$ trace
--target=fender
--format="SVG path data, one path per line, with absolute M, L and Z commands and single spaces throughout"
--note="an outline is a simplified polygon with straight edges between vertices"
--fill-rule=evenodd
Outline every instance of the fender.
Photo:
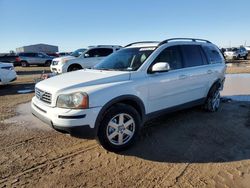
M 100 124 L 101 120 L 103 116 L 107 110 L 109 108 L 114 105 L 118 103 L 122 103 L 130 105 L 136 109 L 140 115 L 141 117 L 142 122 L 144 122 L 145 118 L 145 107 L 143 102 L 139 97 L 132 95 L 123 95 L 118 97 L 117 97 L 113 99 L 104 105 L 99 113 L 95 123 L 95 131 L 97 134 Z

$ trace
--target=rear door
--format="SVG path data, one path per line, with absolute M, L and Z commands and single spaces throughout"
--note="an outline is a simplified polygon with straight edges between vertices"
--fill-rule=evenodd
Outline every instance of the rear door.
M 213 74 L 213 70 L 209 68 L 208 62 L 204 53 L 201 46 L 199 45 L 189 44 L 191 45 L 182 45 L 180 46 L 184 61 L 184 67 L 181 78 L 182 77 L 186 84 L 185 86 L 186 88 L 185 93 L 186 91 L 186 100 L 189 102 L 194 101 L 205 98 L 206 96 L 207 89 L 209 86 L 209 81 L 211 78 Z
M 28 63 L 32 65 L 37 64 L 37 60 L 36 53 L 26 53 L 26 56 Z
M 45 64 L 45 59 L 46 61 L 45 56 L 45 55 L 41 53 L 36 53 L 36 64 L 41 65 Z

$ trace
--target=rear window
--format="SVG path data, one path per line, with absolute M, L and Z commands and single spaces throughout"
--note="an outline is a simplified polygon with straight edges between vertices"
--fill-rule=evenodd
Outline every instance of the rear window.
M 181 45 L 181 48 L 184 59 L 184 63 L 185 67 L 191 67 L 200 66 L 206 64 L 203 60 L 200 46 L 198 45 Z
M 223 56 L 217 48 L 212 46 L 203 46 L 203 48 L 205 52 L 207 57 L 210 64 L 218 63 L 222 63 L 224 58 Z

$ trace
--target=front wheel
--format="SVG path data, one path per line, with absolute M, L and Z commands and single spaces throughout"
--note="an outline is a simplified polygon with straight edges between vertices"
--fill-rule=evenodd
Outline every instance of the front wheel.
M 109 109 L 105 114 L 100 124 L 98 132 L 98 139 L 101 145 L 106 149 L 113 152 L 116 152 L 128 149 L 128 148 L 134 144 L 138 135 L 140 124 L 140 117 L 137 111 L 132 107 L 127 105 L 121 104 L 117 104 Z
M 218 110 L 220 106 L 220 88 L 218 86 L 214 86 L 210 91 L 207 97 L 207 99 L 205 105 L 205 109 L 210 112 L 214 112 L 218 111 Z
M 68 72 L 76 71 L 82 69 L 82 67 L 81 66 L 77 64 L 74 64 L 70 66 L 69 67 L 67 71 Z
M 24 67 L 28 67 L 30 65 L 25 61 L 21 61 L 21 66 Z
M 246 55 L 245 57 L 244 55 L 244 60 L 247 60 L 248 55 Z

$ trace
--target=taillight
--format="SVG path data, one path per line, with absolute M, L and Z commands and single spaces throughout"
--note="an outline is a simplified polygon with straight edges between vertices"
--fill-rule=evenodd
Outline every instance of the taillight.
M 21 61 L 20 57 L 16 57 L 15 60 L 16 62 L 20 62 Z

